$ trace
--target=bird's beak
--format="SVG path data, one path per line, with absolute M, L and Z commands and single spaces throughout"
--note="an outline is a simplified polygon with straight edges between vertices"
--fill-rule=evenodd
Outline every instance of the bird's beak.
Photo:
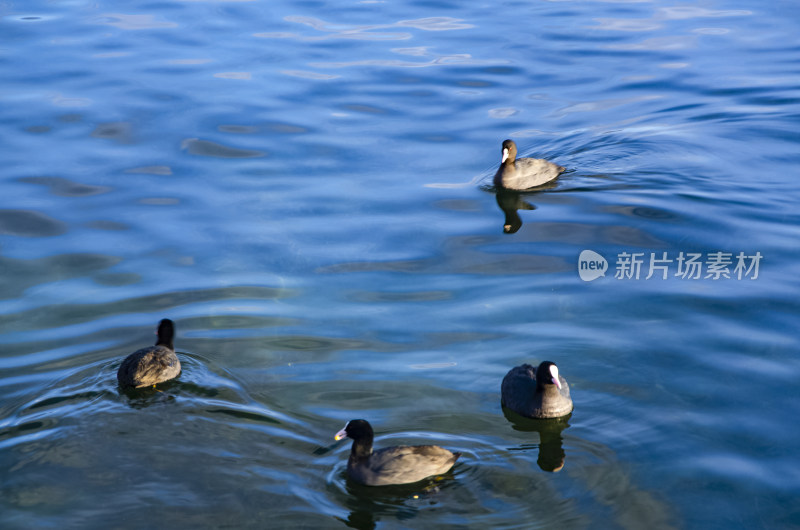
M 555 384 L 558 389 L 561 390 L 562 386 L 559 380 L 559 373 L 558 369 L 556 365 L 551 365 L 550 368 L 550 373 L 552 380 L 553 384 Z
M 347 434 L 345 429 L 341 429 L 338 433 L 337 432 L 334 438 L 337 441 L 347 437 Z
M 503 151 L 503 153 L 501 163 L 503 163 L 508 159 L 509 153 L 508 148 L 504 148 Z

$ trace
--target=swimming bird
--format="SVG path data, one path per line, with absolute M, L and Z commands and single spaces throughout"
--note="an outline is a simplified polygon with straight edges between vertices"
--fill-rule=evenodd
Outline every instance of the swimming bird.
M 561 376 L 555 363 L 548 361 L 544 361 L 535 369 L 530 364 L 525 364 L 512 368 L 503 379 L 501 387 L 501 404 L 522 416 L 541 419 L 562 417 L 570 413 L 573 409 L 573 403 L 570 396 L 569 387 L 566 380 Z
M 461 455 L 435 445 L 409 446 L 395 446 L 373 451 L 374 434 L 371 425 L 364 419 L 355 419 L 348 422 L 343 429 L 335 435 L 335 441 L 347 437 L 353 440 L 347 467 L 348 476 L 355 481 L 370 486 L 395 485 L 413 483 L 428 477 L 442 474 L 450 470 Z
M 118 382 L 121 386 L 139 388 L 154 385 L 177 377 L 181 371 L 181 364 L 174 350 L 173 342 L 174 334 L 174 324 L 172 320 L 162 319 L 159 324 L 157 331 L 158 338 L 155 345 L 150 347 L 141 349 L 131 354 L 125 358 L 119 368 L 117 375 Z
M 502 155 L 501 164 L 494 177 L 494 187 L 516 190 L 524 190 L 543 185 L 556 179 L 566 168 L 542 159 L 524 158 L 517 159 L 517 146 L 513 140 L 507 139 L 502 143 Z

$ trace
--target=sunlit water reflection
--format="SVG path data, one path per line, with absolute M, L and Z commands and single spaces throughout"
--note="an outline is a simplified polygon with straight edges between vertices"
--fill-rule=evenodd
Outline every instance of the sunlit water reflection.
M 581 1 L 461 5 L 438 2 L 362 3 L 274 2 L 64 3 L 11 1 L 0 6 L 3 156 L 0 243 L 0 516 L 3 528 L 66 527 L 473 527 L 550 528 L 786 527 L 799 524 L 800 470 L 796 452 L 798 399 L 796 243 L 798 239 L 798 8 L 789 2 L 671 5 L 663 2 Z M 449 474 L 408 487 L 377 489 L 353 485 L 344 475 L 349 446 L 332 440 L 345 421 L 368 418 L 376 429 L 376 444 L 437 443 L 464 454 Z M 572 390 L 576 410 L 562 422 L 543 424 L 505 416 L 499 401 L 500 381 L 510 367 L 547 358 L 557 361 Z M 123 356 L 154 341 L 155 324 L 164 316 L 175 320 L 183 374 L 155 390 L 121 391 L 114 376 Z M 758 278 L 677 278 L 646 277 L 650 255 L 761 253 Z M 545 157 L 569 169 L 554 185 L 531 193 L 499 193 L 490 186 L 503 138 L 515 138 L 522 156 Z M 606 275 L 588 283 L 578 277 L 578 255 L 588 248 L 608 260 Z M 640 279 L 615 279 L 617 256 L 640 252 L 645 261 Z

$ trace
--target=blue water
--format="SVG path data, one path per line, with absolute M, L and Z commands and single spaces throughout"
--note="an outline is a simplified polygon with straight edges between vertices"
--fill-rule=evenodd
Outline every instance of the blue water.
M 355 2 L 281 1 L 10 1 L 0 4 L 0 183 L 0 525 L 4 528 L 354 527 L 359 528 L 780 528 L 800 526 L 799 396 L 797 251 L 800 193 L 800 7 L 794 2 L 539 1 L 465 5 L 444 1 Z M 434 442 L 464 454 L 449 476 L 407 488 L 371 489 L 346 481 L 347 445 L 332 436 L 352 418 L 367 418 L 376 430 L 376 445 Z M 500 409 L 500 381 L 512 365 L 554 360 L 571 385 L 575 409 L 566 423 L 545 426 L 508 420 Z M 121 392 L 114 377 L 122 357 L 153 342 L 155 325 L 163 317 L 175 320 L 183 374 L 157 391 Z M 553 186 L 533 193 L 497 196 L 491 184 L 504 138 L 514 138 L 522 156 L 543 157 L 569 168 Z M 607 261 L 605 275 L 586 282 L 579 277 L 579 254 L 590 249 Z M 697 253 L 704 269 L 697 280 L 678 275 L 679 257 Z M 642 254 L 641 275 L 623 276 L 622 255 Z M 707 268 L 719 251 L 730 261 L 719 278 Z M 735 270 L 740 252 L 748 266 L 759 256 L 758 269 Z M 519 216 L 514 233 L 503 233 L 508 216 Z M 647 278 L 652 258 L 667 268 Z

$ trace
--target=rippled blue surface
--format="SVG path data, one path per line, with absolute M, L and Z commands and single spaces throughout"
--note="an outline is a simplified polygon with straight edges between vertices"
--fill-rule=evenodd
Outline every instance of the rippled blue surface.
M 100 528 L 261 527 L 776 528 L 800 525 L 798 439 L 798 164 L 800 160 L 800 9 L 795 2 L 542 1 L 471 4 L 443 1 L 358 2 L 280 1 L 11 1 L 0 4 L 0 152 L 0 266 L 0 522 L 4 528 L 61 527 Z M 346 420 L 367 417 L 376 429 L 378 445 L 435 442 L 465 454 L 445 479 L 395 490 L 361 488 L 344 479 L 348 445 L 331 439 Z M 510 366 L 546 359 L 556 360 L 572 388 L 575 410 L 566 427 L 509 421 L 499 406 L 500 381 Z M 123 356 L 152 342 L 155 325 L 162 316 L 176 320 L 183 374 L 160 391 L 120 392 L 114 376 Z M 489 185 L 506 137 L 515 138 L 522 156 L 546 157 L 570 169 L 551 189 L 497 200 Z M 667 279 L 646 278 L 649 256 L 720 253 L 761 255 L 757 277 L 681 279 L 674 260 Z M 589 284 L 578 277 L 578 255 L 588 248 L 608 259 L 609 271 Z M 642 252 L 645 263 L 640 279 L 615 279 L 617 257 Z M 519 231 L 504 235 L 505 211 L 519 209 Z

